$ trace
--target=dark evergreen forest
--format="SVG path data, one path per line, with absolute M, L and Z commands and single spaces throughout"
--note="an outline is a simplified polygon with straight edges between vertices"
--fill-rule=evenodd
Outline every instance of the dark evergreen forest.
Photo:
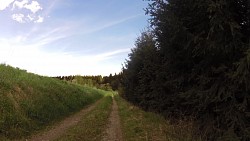
M 135 43 L 135 47 L 129 55 L 129 59 L 125 63 L 121 77 L 121 85 L 120 94 L 126 99 L 132 103 L 144 109 L 157 112 L 174 121 L 180 119 L 193 119 L 197 126 L 197 134 L 203 134 L 205 140 L 231 140 L 250 141 L 250 0 L 150 0 L 149 5 L 146 9 L 146 14 L 150 15 L 150 28 L 139 36 Z

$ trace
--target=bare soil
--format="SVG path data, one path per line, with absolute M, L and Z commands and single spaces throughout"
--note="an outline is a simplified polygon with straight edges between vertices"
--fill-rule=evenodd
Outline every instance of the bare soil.
M 112 98 L 113 100 L 112 111 L 109 118 L 109 124 L 107 129 L 106 130 L 106 135 L 103 139 L 103 141 L 123 141 L 122 133 L 121 128 L 120 122 L 120 118 L 118 114 L 118 107 L 115 99 L 113 98 Z
M 42 133 L 40 133 L 31 137 L 30 139 L 26 139 L 26 141 L 51 141 L 56 139 L 62 135 L 71 127 L 77 124 L 85 114 L 92 110 L 100 101 L 100 100 L 86 108 L 83 109 L 79 112 L 69 117 L 68 117 L 59 123 L 55 125 L 49 130 Z

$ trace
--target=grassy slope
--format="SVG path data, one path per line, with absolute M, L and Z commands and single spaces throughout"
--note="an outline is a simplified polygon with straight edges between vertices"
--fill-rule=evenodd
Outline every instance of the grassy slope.
M 28 73 L 22 70 L 12 68 L 11 66 L 0 65 L 0 140 L 5 140 L 8 138 L 17 138 L 28 135 L 44 127 L 54 121 L 59 120 L 68 115 L 79 110 L 85 106 L 93 102 L 102 97 L 104 92 L 99 90 L 75 85 L 65 82 L 57 80 L 52 78 L 44 77 Z
M 119 110 L 119 114 L 121 119 L 121 123 L 123 134 L 124 139 L 127 141 L 199 141 L 193 134 L 192 125 L 180 121 L 178 124 L 171 124 L 167 121 L 161 116 L 150 112 L 146 112 L 130 104 L 120 97 L 116 95 L 115 99 L 116 98 L 118 104 Z
M 112 106 L 112 102 L 111 93 L 113 92 L 107 92 L 107 94 L 95 108 L 94 110 L 90 112 L 86 115 L 82 119 L 78 125 L 68 130 L 67 134 L 64 135 L 58 139 L 56 140 L 59 141 L 98 141 L 102 140 L 103 136 L 105 135 L 105 131 L 107 127 L 108 121 L 109 116 L 111 111 Z

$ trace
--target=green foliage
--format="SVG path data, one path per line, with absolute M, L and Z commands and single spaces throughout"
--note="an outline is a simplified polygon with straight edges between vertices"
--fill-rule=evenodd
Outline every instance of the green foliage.
M 71 82 L 77 84 L 83 85 L 84 86 L 95 87 L 101 89 L 106 90 L 108 91 L 112 89 L 113 90 L 118 90 L 118 89 L 120 86 L 121 74 L 116 74 L 114 75 L 110 74 L 109 76 L 105 76 L 103 77 L 99 75 L 95 76 L 82 76 L 78 75 L 74 76 L 61 76 L 53 77 L 62 80 Z
M 18 138 L 29 135 L 35 131 L 40 129 L 53 122 L 59 120 L 68 115 L 79 110 L 85 106 L 95 101 L 103 96 L 104 92 L 96 89 L 81 86 L 51 78 L 39 76 L 32 74 L 25 72 L 27 71 L 12 68 L 11 66 L 0 65 L 0 123 L 0 140 L 7 138 L 13 139 L 14 138 Z
M 250 101 L 249 82 L 250 78 L 249 74 L 250 48 L 250 6 L 248 0 L 167 0 L 150 0 L 151 2 L 146 11 L 151 17 L 150 22 L 153 29 L 152 34 L 154 36 L 145 40 L 145 33 L 143 33 L 136 42 L 135 48 L 130 55 L 123 72 L 122 87 L 123 96 L 130 101 L 146 109 L 153 110 L 161 113 L 165 116 L 173 119 L 194 117 L 198 127 L 199 131 L 206 135 L 208 140 L 240 140 L 245 141 L 250 140 Z

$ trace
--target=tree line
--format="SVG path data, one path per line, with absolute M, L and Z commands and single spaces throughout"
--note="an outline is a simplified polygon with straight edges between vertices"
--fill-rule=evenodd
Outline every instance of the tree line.
M 92 87 L 94 87 L 105 90 L 118 90 L 119 86 L 120 88 L 121 77 L 121 73 L 113 75 L 111 74 L 108 76 L 103 76 L 99 75 L 95 76 L 82 76 L 78 75 L 64 76 L 57 76 L 53 78 L 66 81 L 82 85 Z
M 126 61 L 122 71 L 120 95 L 129 101 L 147 110 L 158 112 L 170 119 L 183 119 L 192 118 L 197 125 L 197 131 L 205 136 L 207 140 L 237 140 L 246 141 L 250 140 L 250 4 L 249 0 L 150 0 L 149 5 L 146 9 L 146 14 L 150 15 L 150 28 L 141 34 L 136 40 L 135 45 Z

